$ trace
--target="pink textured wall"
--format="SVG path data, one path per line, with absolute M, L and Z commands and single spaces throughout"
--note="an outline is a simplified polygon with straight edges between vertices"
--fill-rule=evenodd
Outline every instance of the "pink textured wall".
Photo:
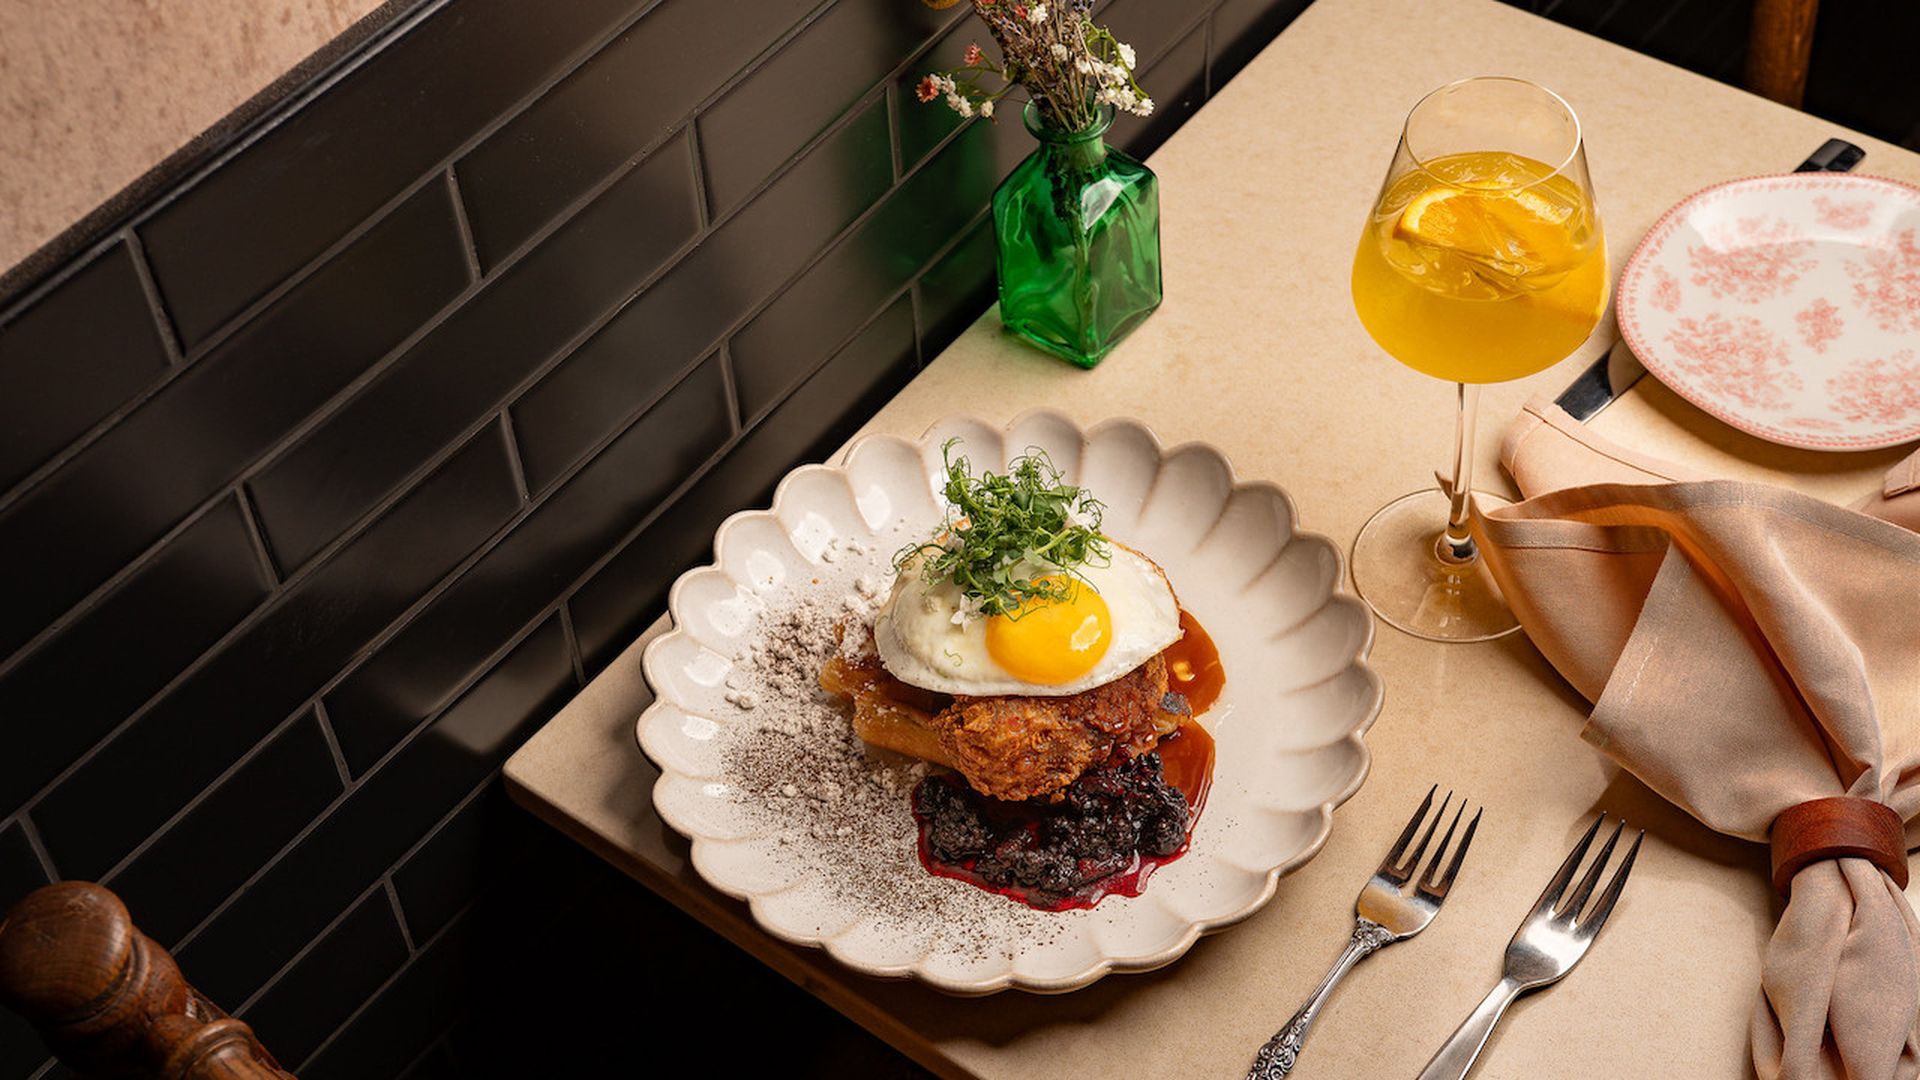
M 221 118 L 379 5 L 380 0 L 0 0 L 0 187 L 0 269 L 9 268 Z

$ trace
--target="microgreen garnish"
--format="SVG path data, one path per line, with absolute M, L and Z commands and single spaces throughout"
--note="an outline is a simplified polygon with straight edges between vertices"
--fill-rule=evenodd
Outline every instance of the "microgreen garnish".
M 949 506 L 941 531 L 935 540 L 908 546 L 894 557 L 896 572 L 914 559 L 924 557 L 923 577 L 929 582 L 952 581 L 981 614 L 1018 618 L 1033 602 L 1066 600 L 1081 577 L 1080 566 L 1105 566 L 1111 558 L 1109 543 L 1099 531 L 1104 505 L 1078 487 L 1066 483 L 1044 451 L 1033 448 L 1011 462 L 1005 475 L 984 471 L 976 478 L 966 457 L 954 455 L 955 438 L 942 447 L 946 478 L 942 491 Z

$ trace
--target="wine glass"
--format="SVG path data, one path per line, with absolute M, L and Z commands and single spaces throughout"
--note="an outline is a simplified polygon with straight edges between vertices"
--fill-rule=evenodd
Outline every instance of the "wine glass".
M 1479 384 L 1527 377 L 1564 359 L 1590 335 L 1608 302 L 1609 278 L 1602 230 L 1589 178 L 1578 119 L 1563 98 L 1517 77 L 1477 77 L 1454 82 L 1433 91 L 1414 106 L 1359 242 L 1350 281 L 1356 312 L 1372 338 L 1394 358 L 1420 372 L 1457 383 L 1458 411 L 1451 482 L 1399 498 L 1375 513 L 1355 539 L 1352 564 L 1357 591 L 1383 620 L 1407 632 L 1435 641 L 1480 641 L 1518 628 L 1476 549 L 1467 525 L 1476 505 L 1505 505 L 1507 500 L 1470 489 Z

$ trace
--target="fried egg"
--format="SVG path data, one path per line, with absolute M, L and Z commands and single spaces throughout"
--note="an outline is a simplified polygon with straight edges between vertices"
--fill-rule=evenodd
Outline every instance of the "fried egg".
M 1065 599 L 1034 601 L 1014 616 L 970 613 L 961 589 L 949 580 L 928 581 L 918 560 L 905 567 L 874 623 L 875 646 L 887 671 L 900 681 L 931 691 L 964 696 L 1014 695 L 1063 696 L 1084 692 L 1122 677 L 1182 637 L 1177 599 L 1159 566 L 1130 549 L 1114 543 L 1108 564 L 1079 566 L 1078 577 L 1068 577 L 1053 568 L 1018 567 L 1017 576 L 1062 578 L 1068 589 Z

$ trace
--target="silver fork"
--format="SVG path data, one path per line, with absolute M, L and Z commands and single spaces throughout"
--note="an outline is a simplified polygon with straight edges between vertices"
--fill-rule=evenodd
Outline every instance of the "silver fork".
M 1618 824 L 1571 895 L 1562 903 L 1563 894 L 1605 818 L 1602 814 L 1572 850 L 1514 936 L 1505 953 L 1503 977 L 1418 1076 L 1418 1080 L 1461 1080 L 1468 1074 L 1505 1010 L 1520 994 L 1558 982 L 1579 962 L 1604 926 L 1625 885 L 1645 833 L 1638 833 L 1609 883 L 1590 909 L 1586 906 L 1624 828 L 1624 821 Z
M 1416 935 L 1430 923 L 1445 899 L 1476 831 L 1482 813 L 1477 809 L 1443 873 L 1441 865 L 1466 805 L 1464 798 L 1422 877 L 1414 881 L 1415 872 L 1453 795 L 1449 792 L 1409 856 L 1407 845 L 1430 809 L 1437 783 L 1429 792 L 1377 870 L 1362 889 L 1355 904 L 1355 927 L 1345 950 L 1311 996 L 1279 1031 L 1260 1048 L 1247 1075 L 1248 1080 L 1281 1080 L 1293 1070 L 1307 1034 L 1324 1001 L 1344 975 L 1361 960 L 1386 945 Z M 1411 880 L 1415 883 L 1411 895 L 1402 892 Z

